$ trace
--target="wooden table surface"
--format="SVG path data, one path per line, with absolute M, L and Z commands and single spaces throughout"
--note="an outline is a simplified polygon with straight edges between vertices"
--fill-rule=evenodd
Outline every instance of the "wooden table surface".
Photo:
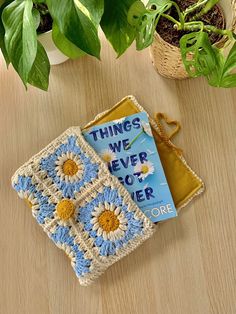
M 229 314 L 236 313 L 236 200 L 235 183 L 236 89 L 222 90 L 209 87 L 204 79 L 177 81 L 168 80 L 159 76 L 152 67 L 148 50 L 137 53 L 133 47 L 121 59 L 116 59 L 114 53 L 108 44 L 103 42 L 102 63 L 90 57 L 74 61 L 69 61 L 59 66 L 54 66 L 51 72 L 50 88 L 47 93 L 30 87 L 27 93 L 12 68 L 7 71 L 2 60 L 0 68 L 0 138 L 1 142 L 0 157 L 0 199 L 1 203 L 0 218 L 0 314 L 48 314 L 80 313 L 85 314 L 95 313 L 130 314 L 148 313 L 171 314 L 206 314 L 210 313 Z M 67 258 L 47 237 L 32 217 L 31 212 L 11 188 L 10 177 L 17 168 L 67 128 L 71 126 L 83 125 L 90 120 L 98 113 L 110 107 L 128 94 L 133 94 L 150 113 L 161 111 L 180 121 L 182 125 L 182 130 L 175 142 L 184 149 L 184 154 L 189 164 L 202 178 L 206 185 L 206 191 L 183 210 L 178 218 L 170 220 L 161 225 L 155 235 L 129 256 L 114 265 L 91 287 L 80 287 Z

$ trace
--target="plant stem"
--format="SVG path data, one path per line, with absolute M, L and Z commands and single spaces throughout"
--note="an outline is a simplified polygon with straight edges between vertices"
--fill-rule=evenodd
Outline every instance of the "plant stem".
M 184 18 L 190 13 L 195 11 L 198 8 L 202 6 L 208 2 L 210 0 L 203 0 L 201 1 L 201 0 L 196 3 L 190 6 L 183 12 Z
M 192 22 L 193 20 L 197 20 L 199 19 L 214 7 L 220 0 L 209 0 L 204 7 L 191 18 Z
M 184 14 L 181 12 L 179 7 L 177 3 L 173 2 L 173 4 L 177 11 L 181 25 L 183 26 L 185 21 Z
M 223 36 L 225 35 L 229 37 L 231 37 L 232 34 L 231 31 L 227 30 L 219 29 L 214 26 L 210 25 L 205 25 L 204 27 L 204 31 L 205 30 L 209 32 L 213 32 L 217 34 L 223 35 Z
M 179 29 L 177 30 L 194 31 L 202 30 L 204 31 L 211 32 L 222 35 L 223 36 L 225 35 L 231 38 L 232 36 L 231 31 L 227 30 L 219 29 L 214 26 L 210 25 L 204 25 L 203 22 L 187 22 L 186 24 L 185 22 L 183 29 L 181 26 L 177 28 Z
M 129 143 L 125 148 L 125 150 L 128 150 L 135 141 L 144 133 L 144 129 Z
M 177 28 L 181 27 L 181 23 L 175 19 L 171 16 L 163 13 L 162 15 L 161 13 L 161 16 L 171 21 L 179 27 Z

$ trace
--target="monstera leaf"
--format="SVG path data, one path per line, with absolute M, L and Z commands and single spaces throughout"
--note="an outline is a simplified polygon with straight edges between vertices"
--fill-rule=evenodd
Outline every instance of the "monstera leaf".
M 180 41 L 180 46 L 183 62 L 185 66 L 186 70 L 191 77 L 197 77 L 203 75 L 207 75 L 211 73 L 215 68 L 217 63 L 216 56 L 216 49 L 211 44 L 207 33 L 201 31 L 195 32 L 187 34 L 182 37 Z
M 137 27 L 138 27 L 140 19 L 143 15 L 143 14 L 147 12 L 147 10 L 145 6 L 142 1 L 138 0 L 140 1 L 135 1 L 131 6 L 128 12 L 127 19 L 130 25 Z
M 155 30 L 158 22 L 162 13 L 166 11 L 172 6 L 172 2 L 169 0 L 150 0 L 147 5 L 147 10 L 141 1 L 136 1 L 130 8 L 128 15 L 128 22 L 136 28 L 136 46 L 137 50 L 141 50 L 147 47 L 152 43 Z
M 159 13 L 162 12 L 162 13 L 167 10 L 170 6 L 171 4 L 172 6 L 171 0 L 150 0 L 149 2 L 148 0 L 147 8 L 151 8 L 159 12 Z

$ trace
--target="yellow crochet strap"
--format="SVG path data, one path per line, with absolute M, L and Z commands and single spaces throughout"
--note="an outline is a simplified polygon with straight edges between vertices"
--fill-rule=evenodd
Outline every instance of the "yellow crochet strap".
M 183 151 L 179 148 L 174 145 L 170 140 L 178 133 L 181 128 L 181 126 L 179 122 L 175 120 L 171 120 L 168 116 L 163 113 L 159 112 L 158 114 L 157 112 L 154 118 L 154 119 L 157 124 L 160 131 L 160 135 L 162 139 L 166 144 L 174 149 L 178 154 L 182 155 Z M 171 133 L 169 134 L 168 135 L 164 128 L 162 122 L 164 120 L 166 124 L 170 125 L 174 125 L 175 127 Z

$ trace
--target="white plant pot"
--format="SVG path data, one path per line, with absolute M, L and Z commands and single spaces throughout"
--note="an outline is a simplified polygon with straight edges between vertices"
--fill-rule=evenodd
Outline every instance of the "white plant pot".
M 51 65 L 55 65 L 60 64 L 68 60 L 69 58 L 60 51 L 55 45 L 52 38 L 52 31 L 49 31 L 42 34 L 38 35 L 38 39 L 43 46 L 46 51 Z

